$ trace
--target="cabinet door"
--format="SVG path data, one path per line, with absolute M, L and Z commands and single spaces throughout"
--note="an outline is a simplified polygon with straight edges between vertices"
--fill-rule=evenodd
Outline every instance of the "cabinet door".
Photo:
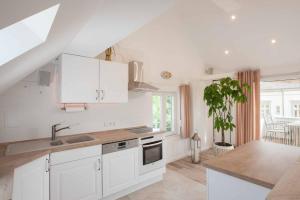
M 61 103 L 94 103 L 98 102 L 99 78 L 99 60 L 91 58 L 84 57 L 65 54 L 62 54 L 60 62 L 60 75 Z
M 13 186 L 13 190 L 12 199 L 15 200 L 49 200 L 49 175 L 48 164 L 49 156 L 45 156 L 19 167 L 15 169 L 14 173 Z
M 57 165 L 51 166 L 50 173 L 50 194 L 51 200 L 99 200 L 102 196 L 101 171 L 101 163 L 100 157 L 92 157 L 89 158 Z
M 137 183 L 138 167 L 138 148 L 134 148 L 117 152 L 116 152 L 103 155 L 103 197 L 113 194 L 129 187 Z
M 124 103 L 128 102 L 128 65 L 126 64 L 119 63 L 100 60 L 100 102 L 105 103 Z

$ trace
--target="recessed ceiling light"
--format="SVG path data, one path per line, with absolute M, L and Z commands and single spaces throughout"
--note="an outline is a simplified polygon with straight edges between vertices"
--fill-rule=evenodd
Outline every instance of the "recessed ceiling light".
M 229 53 L 229 50 L 225 50 L 224 53 L 225 55 L 229 55 L 230 51 Z
M 276 44 L 277 43 L 276 39 L 271 39 L 271 44 Z
M 234 21 L 236 20 L 236 15 L 231 15 L 231 20 Z

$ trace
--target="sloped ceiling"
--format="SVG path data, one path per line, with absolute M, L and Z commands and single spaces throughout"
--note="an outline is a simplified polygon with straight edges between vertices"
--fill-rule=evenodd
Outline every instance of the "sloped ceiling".
M 228 72 L 250 68 L 260 68 L 264 74 L 276 74 L 294 72 L 299 72 L 300 53 L 300 0 L 275 0 L 269 1 L 251 0 L 178 0 L 172 7 L 173 0 L 84 0 L 49 0 L 45 1 L 37 0 L 2 0 L 0 4 L 0 29 L 5 27 L 60 2 L 61 5 L 48 38 L 47 42 L 0 67 L 0 93 L 65 51 L 71 53 L 89 56 L 96 56 L 107 47 L 116 43 L 122 39 L 116 46 L 129 54 L 131 59 L 138 58 L 144 61 L 146 73 L 149 80 L 157 81 L 161 70 L 167 70 L 174 72 L 175 78 L 181 81 L 200 77 L 204 75 L 204 67 L 214 67 L 217 72 Z M 269 41 L 274 37 L 278 42 L 273 46 Z M 234 13 L 237 17 L 236 21 L 231 21 L 230 17 Z M 223 53 L 226 49 L 230 52 L 228 56 Z M 168 7 L 172 8 L 165 12 Z
M 92 57 L 96 56 L 110 46 L 127 37 L 131 33 L 146 24 L 155 17 L 167 10 L 175 0 L 108 0 L 96 8 L 97 10 L 96 14 L 92 17 L 71 42 L 65 50 L 65 52 Z
M 81 0 L 46 0 L 48 1 L 32 0 L 21 1 L 15 0 L 6 0 L 1 2 L 0 7 L 0 26 L 3 28 L 25 18 L 59 3 L 60 7 L 57 14 L 49 34 L 46 42 L 5 64 L 0 67 L 0 92 L 4 91 L 31 73 L 38 68 L 49 62 L 52 59 L 62 52 L 64 48 L 78 32 L 95 11 L 95 4 L 101 3 L 97 0 L 86 0 L 83 5 Z
M 37 0 L 28 0 L 24 1 L 14 0 L 5 0 L 0 2 L 0 28 L 6 27 L 16 22 L 59 3 L 60 5 L 56 18 L 53 24 L 46 42 L 5 64 L 0 67 L 0 93 L 6 90 L 19 81 L 34 71 L 47 63 L 63 52 L 67 52 L 90 56 L 96 56 L 107 47 L 126 37 L 130 32 L 134 31 L 165 10 L 171 4 L 173 0 L 166 0 L 162 2 L 159 0 L 86 0 L 49 0 L 45 1 Z

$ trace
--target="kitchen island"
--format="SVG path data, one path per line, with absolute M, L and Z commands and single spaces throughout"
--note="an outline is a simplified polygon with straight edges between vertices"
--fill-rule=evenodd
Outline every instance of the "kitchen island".
M 289 170 L 299 161 L 300 155 L 300 148 L 291 146 L 260 141 L 254 141 L 239 147 L 234 150 L 214 159 L 206 161 L 204 165 L 208 168 L 207 172 L 208 184 L 208 199 L 211 200 L 225 199 L 236 200 L 240 199 L 249 200 L 257 199 L 255 200 L 265 199 L 274 187 Z

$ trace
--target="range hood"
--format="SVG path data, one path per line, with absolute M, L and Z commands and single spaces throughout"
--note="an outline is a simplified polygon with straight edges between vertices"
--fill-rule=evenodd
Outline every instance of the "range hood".
M 144 82 L 143 81 L 143 66 L 142 68 L 143 63 L 139 61 L 133 61 L 129 62 L 129 82 L 128 89 L 132 91 L 145 92 L 158 90 L 158 88 Z

